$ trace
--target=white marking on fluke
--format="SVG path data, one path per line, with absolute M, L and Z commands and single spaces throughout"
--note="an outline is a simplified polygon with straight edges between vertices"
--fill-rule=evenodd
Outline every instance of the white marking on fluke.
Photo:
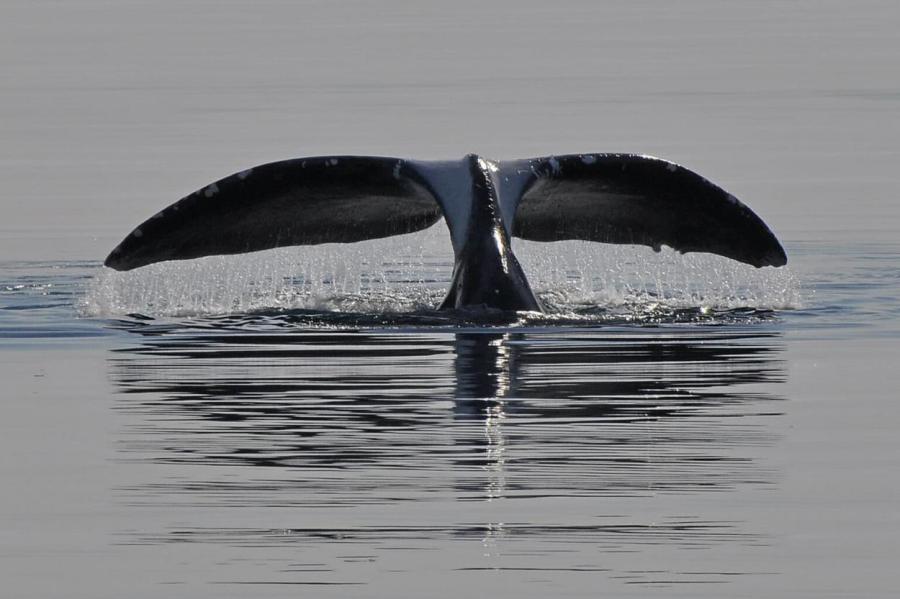
M 243 180 L 247 178 L 251 173 L 252 175 L 253 168 L 251 168 L 237 173 L 237 177 L 241 180 Z
M 561 168 L 559 161 L 555 157 L 551 156 L 548 160 L 550 166 L 553 174 L 560 174 Z
M 219 189 L 216 183 L 212 183 L 204 189 L 204 196 L 209 198 L 218 193 Z
M 452 244 L 455 252 L 460 252 L 465 244 L 471 212 L 471 200 L 470 196 L 473 184 L 471 175 L 467 166 L 467 161 L 463 159 L 458 161 L 442 161 L 438 162 L 408 161 L 428 182 L 437 196 L 450 232 Z
M 506 162 L 500 161 L 498 175 L 494 177 L 499 199 L 503 223 L 508 235 L 512 238 L 512 225 L 520 199 L 526 186 L 539 176 L 532 161 L 510 161 Z

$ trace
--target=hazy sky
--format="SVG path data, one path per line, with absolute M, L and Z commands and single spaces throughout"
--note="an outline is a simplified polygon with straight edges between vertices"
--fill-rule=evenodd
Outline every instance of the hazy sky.
M 859 237 L 893 236 L 900 228 L 897 167 L 899 130 L 900 4 L 893 1 L 724 2 L 720 1 L 566 2 L 527 1 L 422 3 L 414 2 L 179 2 L 87 1 L 66 3 L 5 0 L 0 7 L 0 176 L 5 184 L 0 199 L 0 253 L 8 257 L 27 255 L 101 257 L 126 231 L 156 210 L 216 178 L 265 161 L 305 155 L 362 153 L 422 157 L 453 157 L 472 151 L 499 158 L 585 151 L 633 151 L 664 156 L 698 170 L 748 203 L 786 239 L 817 238 L 835 231 Z

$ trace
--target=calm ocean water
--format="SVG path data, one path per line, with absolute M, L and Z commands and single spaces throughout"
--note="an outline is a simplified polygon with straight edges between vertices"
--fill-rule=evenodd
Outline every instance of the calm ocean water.
M 891 2 L 764 3 L 767 10 L 694 1 L 616 4 L 574 3 L 562 10 L 535 2 L 458 5 L 451 11 L 398 2 L 367 4 L 82 3 L 78 6 L 13 2 L 2 8 L 2 102 L 0 262 L 0 581 L 9 597 L 433 597 L 466 596 L 892 597 L 900 583 L 895 566 L 900 550 L 900 403 L 900 213 L 896 172 L 900 90 L 888 75 L 900 56 Z M 605 149 L 660 154 L 698 170 L 746 200 L 780 234 L 789 255 L 789 268 L 753 270 L 718 258 L 579 244 L 519 244 L 515 249 L 550 312 L 511 320 L 435 313 L 452 265 L 442 224 L 423 234 L 356 245 L 293 249 L 112 273 L 99 265 L 106 253 L 135 223 L 193 189 L 244 166 L 288 156 L 350 152 L 430 157 L 477 151 L 500 158 Z

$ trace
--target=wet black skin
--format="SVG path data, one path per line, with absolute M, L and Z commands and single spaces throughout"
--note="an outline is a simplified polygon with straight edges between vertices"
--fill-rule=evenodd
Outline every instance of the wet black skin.
M 463 248 L 457 254 L 449 291 L 439 309 L 479 309 L 488 308 L 506 311 L 540 311 L 541 307 L 530 287 L 526 277 L 511 248 L 509 236 L 504 228 L 496 190 L 489 174 L 480 164 L 477 155 L 468 155 L 467 159 L 472 181 L 472 207 Z
M 550 156 L 492 163 L 471 153 L 461 161 L 411 161 L 399 158 L 355 156 L 325 156 L 293 159 L 261 165 L 218 180 L 167 207 L 135 228 L 107 257 L 105 265 L 116 270 L 130 270 L 157 262 L 260 251 L 283 246 L 354 242 L 416 232 L 429 228 L 444 216 L 453 241 L 455 261 L 450 288 L 439 309 L 522 311 L 542 310 L 510 246 L 510 235 L 537 243 L 577 239 L 603 243 L 646 245 L 658 251 L 664 244 L 679 252 L 710 252 L 757 267 L 785 265 L 788 258 L 774 234 L 755 213 L 719 186 L 678 164 L 647 156 L 602 153 Z

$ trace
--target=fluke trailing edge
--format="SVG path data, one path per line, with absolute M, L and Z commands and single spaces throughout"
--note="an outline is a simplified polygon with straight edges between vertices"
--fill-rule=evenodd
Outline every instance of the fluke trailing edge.
M 541 310 L 509 243 L 512 236 L 538 241 L 581 239 L 607 243 L 648 245 L 658 250 L 663 244 L 681 252 L 711 252 L 758 267 L 786 265 L 786 255 L 775 236 L 758 216 L 727 192 L 692 171 L 670 162 L 647 156 L 623 154 L 578 154 L 498 162 L 471 154 L 458 161 L 417 161 L 383 157 L 335 156 L 294 159 L 262 165 L 216 181 L 162 210 L 135 229 L 109 255 L 104 264 L 117 270 L 129 270 L 160 261 L 188 259 L 211 255 L 244 253 L 284 246 L 358 241 L 413 232 L 430 227 L 443 216 L 449 229 L 455 260 L 451 286 L 441 308 L 487 307 L 508 310 Z

